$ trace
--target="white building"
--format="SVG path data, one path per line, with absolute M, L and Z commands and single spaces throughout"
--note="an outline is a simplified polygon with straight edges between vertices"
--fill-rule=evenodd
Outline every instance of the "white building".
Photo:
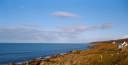
M 128 46 L 128 43 L 124 41 L 124 42 L 119 45 L 118 44 L 118 48 L 123 48 L 127 46 Z

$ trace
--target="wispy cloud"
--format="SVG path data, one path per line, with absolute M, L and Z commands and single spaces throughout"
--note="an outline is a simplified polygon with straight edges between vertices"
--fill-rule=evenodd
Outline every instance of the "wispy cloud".
M 62 17 L 80 17 L 76 14 L 71 12 L 61 11 L 56 11 L 58 12 L 53 12 L 52 14 L 53 16 Z
M 102 30 L 100 29 L 104 30 L 102 29 L 108 29 L 113 27 L 113 25 L 109 23 L 104 24 L 96 25 L 91 26 L 80 24 L 78 24 L 70 26 L 64 27 L 62 30 L 66 32 L 81 32 L 90 31 L 93 30 L 91 31 L 96 30 Z
M 81 42 L 86 41 L 85 37 L 81 34 L 87 31 L 94 30 L 103 29 L 107 29 L 111 27 L 111 26 L 108 25 L 110 24 L 102 24 L 104 25 L 94 26 L 78 25 L 74 25 L 70 26 L 60 27 L 53 30 L 49 30 L 49 31 L 46 29 L 41 28 L 43 27 L 37 27 L 33 25 L 24 25 L 12 27 L 10 27 L 2 28 L 1 26 L 0 31 L 1 34 L 0 35 L 0 40 L 19 40 L 23 41 L 21 40 L 27 40 L 25 41 L 30 40 L 34 41 L 32 40 L 45 42 L 49 41 L 50 42 Z

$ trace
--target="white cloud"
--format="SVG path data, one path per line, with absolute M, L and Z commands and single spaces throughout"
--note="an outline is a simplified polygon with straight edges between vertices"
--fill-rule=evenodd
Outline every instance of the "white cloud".
M 79 17 L 79 16 L 73 13 L 69 12 L 61 11 L 56 12 L 52 13 L 53 16 L 62 17 Z
M 24 41 L 28 41 L 29 40 L 34 41 L 32 40 L 36 41 L 49 42 L 72 42 L 77 41 L 77 42 L 81 40 L 78 40 L 78 34 L 71 33 L 67 32 L 59 31 L 58 29 L 50 31 L 44 30 L 42 27 L 42 29 L 38 27 L 30 26 L 24 25 L 26 26 L 22 25 L 17 27 L 12 27 L 0 28 L 0 41 L 5 40 L 8 42 L 9 41 L 15 40 L 13 41 L 15 42 L 17 40 Z
M 62 28 L 61 30 L 65 32 L 74 32 L 75 33 L 80 32 L 84 32 L 85 31 L 87 27 L 84 25 L 83 25 L 79 24 L 81 25 L 77 24 L 76 25 L 72 25 L 68 26 Z
M 15 40 L 13 41 L 18 40 L 24 41 L 22 40 L 27 41 L 29 40 L 34 41 L 32 40 L 36 41 L 49 42 L 84 42 L 86 41 L 85 37 L 82 33 L 86 31 L 92 30 L 105 29 L 109 27 L 110 26 L 106 26 L 106 24 L 104 28 L 101 28 L 105 25 L 94 26 L 78 25 L 67 26 L 60 28 L 62 27 L 58 28 L 57 28 L 53 30 L 49 30 L 49 31 L 46 29 L 41 28 L 43 27 L 37 27 L 33 25 L 20 25 L 22 26 L 8 27 L 4 28 L 0 28 L 0 41 L 3 40 L 9 41 L 12 40 L 10 41 Z
M 100 28 L 102 29 L 106 29 L 111 28 L 113 27 L 112 23 L 104 23 L 106 24 L 102 24 Z
M 60 30 L 63 30 L 65 32 L 75 32 L 73 33 L 81 32 L 90 31 L 93 30 L 91 31 L 95 30 L 106 29 L 112 28 L 112 24 L 103 24 L 99 25 L 89 26 L 81 24 L 78 24 L 74 25 L 65 27 L 62 29 Z

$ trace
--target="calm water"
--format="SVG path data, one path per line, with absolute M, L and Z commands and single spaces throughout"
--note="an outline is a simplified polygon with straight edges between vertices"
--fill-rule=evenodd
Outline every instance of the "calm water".
M 45 56 L 54 55 L 60 53 L 68 52 L 72 50 L 79 50 L 86 49 L 88 46 L 88 44 L 45 44 L 41 43 L 43 44 L 39 43 L 25 43 L 27 44 L 23 43 L 0 43 L 0 65 L 6 64 L 12 62 L 19 62 L 32 59 L 37 58 L 41 56 L 43 57 Z

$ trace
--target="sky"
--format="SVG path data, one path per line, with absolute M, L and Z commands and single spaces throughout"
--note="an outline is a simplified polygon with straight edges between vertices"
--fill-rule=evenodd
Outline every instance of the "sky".
M 52 43 L 81 43 L 97 41 L 109 40 L 114 39 L 123 38 L 127 38 L 128 36 L 128 29 L 127 31 L 128 23 L 128 0 L 0 0 L 0 42 L 19 42 L 17 43 L 25 42 L 23 43 L 30 42 L 34 43 L 36 42 L 40 42 L 47 43 L 45 42 Z

